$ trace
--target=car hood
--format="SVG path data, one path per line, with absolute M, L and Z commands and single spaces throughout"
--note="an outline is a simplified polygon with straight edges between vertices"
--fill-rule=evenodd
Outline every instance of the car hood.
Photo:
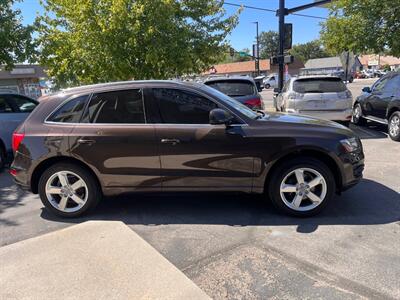
M 303 115 L 297 115 L 282 113 L 269 113 L 259 120 L 259 124 L 262 125 L 262 120 L 266 123 L 265 125 L 273 123 L 278 126 L 284 127 L 288 130 L 296 129 L 303 130 L 309 129 L 314 131 L 327 132 L 332 132 L 346 136 L 354 136 L 354 134 L 351 130 L 344 126 L 336 122 L 331 121 L 307 116 Z M 286 126 L 280 126 L 282 125 L 288 125 Z

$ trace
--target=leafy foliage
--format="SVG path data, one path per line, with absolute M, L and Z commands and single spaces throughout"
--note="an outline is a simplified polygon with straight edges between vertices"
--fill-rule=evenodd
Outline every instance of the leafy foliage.
M 106 0 L 46 0 L 43 4 L 46 11 L 45 15 L 38 18 L 36 24 L 39 33 L 40 55 L 40 62 L 48 67 L 48 73 L 55 78 L 55 83 L 59 87 L 117 80 L 140 79 L 164 79 L 185 74 L 199 72 L 209 67 L 221 58 L 226 47 L 223 41 L 237 23 L 237 15 L 226 17 L 220 1 L 214 0 Z
M 294 56 L 300 60 L 304 63 L 308 60 L 310 59 L 319 58 L 330 56 L 328 52 L 322 47 L 322 44 L 320 40 L 312 40 L 314 41 L 306 42 L 308 43 L 294 45 L 290 50 L 290 54 Z
M 400 57 L 400 0 L 337 0 L 332 2 L 330 9 L 330 15 L 327 21 L 322 24 L 321 38 L 326 48 L 336 54 L 340 53 L 345 50 L 350 50 L 356 53 L 380 53 L 384 52 Z
M 220 63 L 225 63 L 240 62 L 253 60 L 252 55 L 249 48 L 245 48 L 235 53 L 233 57 L 230 56 L 229 49 L 231 47 L 227 47 L 227 49 L 223 57 L 217 62 Z M 239 55 L 239 52 L 243 52 L 247 54 L 249 55 L 247 56 L 243 56 Z
M 279 33 L 275 31 L 269 31 L 265 32 L 261 32 L 259 36 L 260 52 L 260 58 L 263 59 L 267 59 L 273 56 L 276 56 L 279 50 Z
M 32 42 L 31 35 L 33 30 L 32 26 L 22 26 L 21 21 L 20 10 L 16 10 L 11 6 L 16 2 L 13 0 L 0 0 L 0 65 L 5 65 L 7 69 L 12 69 L 15 63 L 22 62 L 33 57 L 35 48 Z

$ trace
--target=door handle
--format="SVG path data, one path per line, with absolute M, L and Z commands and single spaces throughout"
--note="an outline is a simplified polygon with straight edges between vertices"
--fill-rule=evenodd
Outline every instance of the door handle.
M 170 144 L 175 145 L 181 142 L 180 141 L 179 139 L 161 139 L 161 143 L 166 143 Z
M 79 139 L 77 142 L 80 144 L 92 145 L 93 144 L 97 141 L 89 139 Z

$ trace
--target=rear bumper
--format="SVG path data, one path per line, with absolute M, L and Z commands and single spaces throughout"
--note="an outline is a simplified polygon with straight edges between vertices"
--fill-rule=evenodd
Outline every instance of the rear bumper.
M 324 111 L 310 110 L 300 110 L 295 112 L 302 115 L 305 115 L 322 119 L 330 120 L 335 121 L 339 121 L 346 122 L 351 120 L 352 114 L 352 109 L 348 109 L 344 110 L 328 110 Z M 295 111 L 287 111 L 292 113 Z
M 10 167 L 10 173 L 13 177 L 15 182 L 18 186 L 24 190 L 31 191 L 31 186 L 30 182 L 31 178 L 32 160 L 28 157 L 18 152 L 16 152 L 14 158 L 14 159 Z

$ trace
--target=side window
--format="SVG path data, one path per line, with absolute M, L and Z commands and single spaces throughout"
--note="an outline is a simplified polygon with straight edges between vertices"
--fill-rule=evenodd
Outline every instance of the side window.
M 66 123 L 79 123 L 80 120 L 84 109 L 87 97 L 87 95 L 83 96 L 81 96 L 73 99 L 67 102 L 54 113 L 52 114 L 48 120 L 48 121 Z
M 380 80 L 375 83 L 372 89 L 372 91 L 377 92 L 382 92 L 385 87 L 385 86 L 388 81 L 388 77 L 386 77 Z
M 12 113 L 13 111 L 12 109 L 6 100 L 5 97 L 0 95 L 0 113 Z
M 212 109 L 217 108 L 217 104 L 201 96 L 191 92 L 176 89 L 160 88 L 155 88 L 153 91 L 153 97 L 158 106 L 161 120 L 162 123 L 173 124 L 209 124 L 209 113 Z
M 390 93 L 395 93 L 399 91 L 400 91 L 400 75 L 398 75 L 391 77 L 387 82 L 387 83 L 384 88 L 384 91 Z
M 13 101 L 20 112 L 24 113 L 27 112 L 32 112 L 37 105 L 37 103 L 28 98 L 15 95 L 11 95 L 13 96 L 10 96 L 11 101 Z
M 272 81 L 276 80 L 275 79 L 275 77 L 273 76 L 269 79 Z
M 116 91 L 94 94 L 91 99 L 84 117 L 83 122 L 98 123 L 134 124 L 141 124 L 145 123 L 145 117 L 142 94 L 142 90 L 138 89 L 134 90 L 128 90 Z

